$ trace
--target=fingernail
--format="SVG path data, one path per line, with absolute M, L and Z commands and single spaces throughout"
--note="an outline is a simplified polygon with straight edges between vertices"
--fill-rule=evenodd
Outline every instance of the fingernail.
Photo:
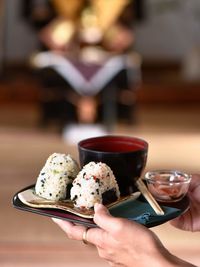
M 60 221 L 60 219 L 56 218 L 51 217 L 53 218 L 51 218 L 55 223 L 59 223 Z

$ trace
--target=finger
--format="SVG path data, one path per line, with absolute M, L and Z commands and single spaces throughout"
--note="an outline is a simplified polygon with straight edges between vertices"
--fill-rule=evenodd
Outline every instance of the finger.
M 101 258 L 107 261 L 112 261 L 112 258 L 107 251 L 107 250 L 97 246 L 98 247 L 96 247 L 100 258 Z
M 73 226 L 73 223 L 66 221 L 64 221 L 60 219 L 54 218 L 51 219 L 65 232 L 68 233 L 70 228 Z
M 104 259 L 105 260 L 112 266 L 124 266 L 117 262 L 115 255 L 115 253 L 114 255 L 111 251 L 107 250 L 97 247 L 98 253 L 100 258 Z
M 111 267 L 115 267 L 120 266 L 118 267 L 123 267 L 125 266 L 119 263 L 116 263 L 112 261 L 107 261 L 108 263 Z
M 189 191 L 191 192 L 197 188 L 199 185 L 200 187 L 200 175 L 196 174 L 193 174 L 192 176 L 192 180 L 190 184 Z
M 70 239 L 72 239 L 82 241 L 83 239 L 83 235 L 85 231 L 87 228 L 83 226 L 79 225 L 74 225 L 73 223 L 66 221 L 58 219 L 52 218 L 52 219 L 67 235 Z M 102 246 L 103 243 L 104 245 L 104 230 L 98 228 L 87 229 L 86 241 L 89 243 L 96 245 Z
M 170 221 L 170 224 L 175 227 L 179 229 L 187 231 L 191 231 L 193 229 L 191 229 L 192 222 L 191 220 L 188 224 L 188 220 L 192 219 L 189 216 L 189 214 L 187 218 L 185 217 L 187 216 L 186 213 L 182 215 L 181 215 L 178 217 Z
M 94 221 L 98 226 L 108 232 L 110 232 L 112 233 L 114 229 L 113 230 L 113 225 L 115 225 L 115 229 L 116 231 L 116 226 L 119 225 L 119 219 L 117 219 L 111 215 L 110 214 L 107 208 L 101 204 L 97 203 L 96 202 L 94 209 L 95 210 Z
M 72 239 L 82 241 L 84 231 L 86 230 L 86 227 L 85 227 L 81 225 L 74 225 L 73 223 L 66 221 L 58 219 L 53 218 L 52 220 L 65 232 L 70 239 Z
M 89 228 L 87 231 L 87 242 L 99 247 L 104 247 L 105 245 L 106 240 L 108 240 L 108 233 L 106 232 L 102 229 L 97 227 L 98 228 Z

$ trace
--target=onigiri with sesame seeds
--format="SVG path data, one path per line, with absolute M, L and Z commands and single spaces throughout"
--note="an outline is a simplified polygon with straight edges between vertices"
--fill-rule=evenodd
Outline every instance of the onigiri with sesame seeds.
M 52 153 L 54 154 L 50 155 L 41 171 L 40 171 L 35 187 L 35 192 L 37 195 L 49 200 L 55 200 L 53 201 L 63 200 L 67 198 L 67 192 L 68 186 L 72 184 L 73 181 L 77 175 L 80 170 L 78 163 L 74 160 L 70 154 Z
M 75 207 L 82 210 L 87 209 L 93 209 L 96 202 L 101 203 L 105 205 L 113 202 L 119 199 L 120 193 L 118 185 L 115 177 L 110 167 L 104 163 L 100 162 L 96 163 L 94 162 L 90 162 L 82 168 L 82 169 L 74 180 L 72 186 L 70 193 L 71 200 L 73 201 Z

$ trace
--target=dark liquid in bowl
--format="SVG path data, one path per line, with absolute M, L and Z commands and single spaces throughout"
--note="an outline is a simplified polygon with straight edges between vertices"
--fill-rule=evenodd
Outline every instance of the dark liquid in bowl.
M 115 138 L 110 137 L 106 138 L 99 138 L 97 143 L 96 138 L 91 139 L 88 141 L 84 141 L 80 143 L 82 147 L 82 148 L 95 151 L 106 152 L 116 152 L 120 153 L 127 152 L 131 152 L 144 149 L 148 146 L 147 145 L 145 141 L 137 139 L 133 139 L 129 140 L 131 138 L 119 138 L 115 137 Z
M 120 152 L 118 153 L 125 152 L 129 152 L 136 151 L 143 148 L 142 146 L 129 145 L 128 143 L 128 145 L 125 143 L 119 143 L 115 144 L 108 144 L 94 145 L 86 147 L 84 148 L 89 149 L 91 149 L 96 151 L 107 152 Z

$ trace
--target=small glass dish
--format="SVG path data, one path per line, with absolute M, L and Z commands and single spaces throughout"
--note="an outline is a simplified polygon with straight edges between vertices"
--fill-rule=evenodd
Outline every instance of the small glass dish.
M 181 172 L 177 170 L 156 170 L 154 171 L 150 171 L 145 174 L 145 179 L 148 189 L 157 201 L 164 202 L 174 202 L 179 201 L 187 194 L 189 186 L 191 179 L 191 175 Z

